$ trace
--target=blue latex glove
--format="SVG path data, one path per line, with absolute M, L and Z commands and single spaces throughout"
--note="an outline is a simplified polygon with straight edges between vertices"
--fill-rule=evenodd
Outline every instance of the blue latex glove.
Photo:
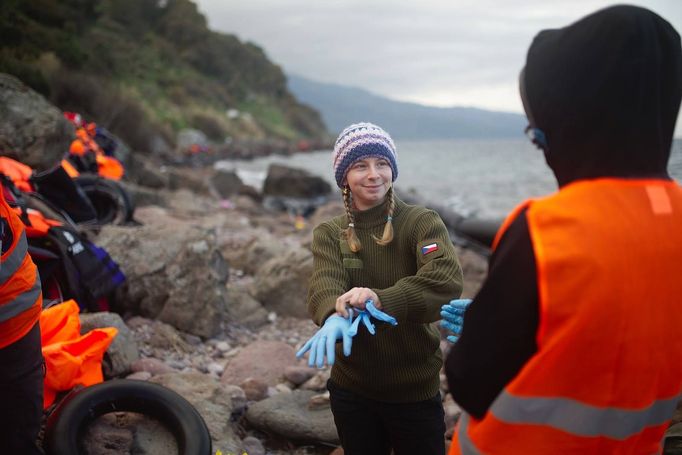
M 351 319 L 354 311 L 357 315 L 351 326 L 351 328 L 349 332 L 351 336 L 355 336 L 359 328 L 359 324 L 362 322 L 367 328 L 370 334 L 375 335 L 375 325 L 371 321 L 371 316 L 380 321 L 389 323 L 394 326 L 398 324 L 395 318 L 376 308 L 371 299 L 368 299 L 365 304 L 365 310 L 351 309 Z
M 398 324 L 395 318 L 382 311 L 378 309 L 374 306 L 373 300 L 367 300 L 365 305 L 365 309 L 371 316 L 380 321 L 389 323 L 394 326 Z
M 361 321 L 367 328 L 370 334 L 375 335 L 375 329 L 374 325 L 370 322 L 370 315 L 367 311 L 363 310 L 351 309 L 351 319 L 355 313 L 356 317 L 350 327 L 349 334 L 352 337 L 356 335 L 358 331 Z
M 455 343 L 461 333 L 463 325 L 463 317 L 466 309 L 472 301 L 471 299 L 455 299 L 442 306 L 440 313 L 443 319 L 440 323 L 440 326 L 453 333 L 453 335 L 449 335 L 445 338 L 451 343 Z
M 324 324 L 305 344 L 296 354 L 298 358 L 302 357 L 305 352 L 310 351 L 308 361 L 309 366 L 315 365 L 319 368 L 324 367 L 325 355 L 326 350 L 327 362 L 328 365 L 333 365 L 335 358 L 335 344 L 338 339 L 343 339 L 343 351 L 345 356 L 349 356 L 351 352 L 352 340 L 349 331 L 351 324 L 351 317 L 347 318 L 334 314 L 327 319 Z

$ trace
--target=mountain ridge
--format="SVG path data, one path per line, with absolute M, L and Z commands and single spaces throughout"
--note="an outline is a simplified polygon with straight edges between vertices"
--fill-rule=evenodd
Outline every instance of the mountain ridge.
M 390 99 L 370 92 L 365 89 L 338 84 L 317 82 L 296 74 L 287 74 L 287 86 L 297 99 L 320 112 L 327 127 L 331 132 L 338 132 L 350 124 L 361 121 L 369 121 L 380 125 L 398 139 L 444 139 L 467 138 L 497 138 L 520 137 L 527 123 L 525 116 L 516 113 L 500 112 L 471 107 L 437 107 Z

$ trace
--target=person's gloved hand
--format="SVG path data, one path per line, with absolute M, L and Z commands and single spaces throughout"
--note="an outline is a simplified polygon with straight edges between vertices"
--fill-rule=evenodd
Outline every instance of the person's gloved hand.
M 450 342 L 455 344 L 462 330 L 463 324 L 463 317 L 466 309 L 472 301 L 471 299 L 455 299 L 446 304 L 441 307 L 441 315 L 443 319 L 440 323 L 441 326 L 447 330 L 453 332 L 453 335 L 449 335 L 445 338 Z
M 356 336 L 360 323 L 363 323 L 367 328 L 370 334 L 374 335 L 376 333 L 374 324 L 371 321 L 371 316 L 380 321 L 389 323 L 394 326 L 398 324 L 395 318 L 376 308 L 372 300 L 368 299 L 365 304 L 365 310 L 351 309 L 351 319 L 354 312 L 356 315 L 355 319 L 351 325 L 351 328 L 349 332 L 350 336 Z
M 302 357 L 305 352 L 310 351 L 308 361 L 309 366 L 315 365 L 319 368 L 323 368 L 326 353 L 328 365 L 333 365 L 335 358 L 335 348 L 336 340 L 343 339 L 343 352 L 345 356 L 349 356 L 351 352 L 352 340 L 349 331 L 351 324 L 351 318 L 344 318 L 335 314 L 329 317 L 322 326 L 305 344 L 296 354 L 298 358 Z

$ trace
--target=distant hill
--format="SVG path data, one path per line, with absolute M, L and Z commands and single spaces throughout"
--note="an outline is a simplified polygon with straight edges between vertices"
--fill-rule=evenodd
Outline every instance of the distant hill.
M 447 108 L 431 107 L 413 103 L 395 101 L 358 88 L 312 81 L 296 75 L 287 75 L 289 90 L 302 102 L 307 104 L 321 113 L 327 127 L 333 133 L 337 133 L 350 124 L 359 121 L 368 121 L 379 124 L 397 138 L 404 139 L 498 138 L 521 136 L 528 121 L 521 114 L 490 111 L 475 108 L 453 107 Z

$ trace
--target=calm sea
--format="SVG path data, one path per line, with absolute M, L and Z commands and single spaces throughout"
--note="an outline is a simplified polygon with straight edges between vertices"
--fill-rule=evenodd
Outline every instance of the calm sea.
M 398 152 L 399 176 L 396 182 L 397 192 L 413 191 L 429 201 L 448 206 L 464 216 L 476 216 L 484 218 L 503 217 L 520 202 L 530 197 L 540 196 L 556 190 L 556 182 L 541 153 L 524 138 L 510 140 L 456 140 L 434 141 L 398 141 L 396 145 Z M 335 187 L 332 172 L 330 150 L 288 156 L 272 156 L 251 161 L 220 161 L 216 166 L 225 169 L 235 169 L 244 182 L 261 189 L 269 163 L 278 163 L 307 170 L 326 179 Z M 673 142 L 673 147 L 669 164 L 669 172 L 678 182 L 682 182 L 682 140 L 678 139 Z

